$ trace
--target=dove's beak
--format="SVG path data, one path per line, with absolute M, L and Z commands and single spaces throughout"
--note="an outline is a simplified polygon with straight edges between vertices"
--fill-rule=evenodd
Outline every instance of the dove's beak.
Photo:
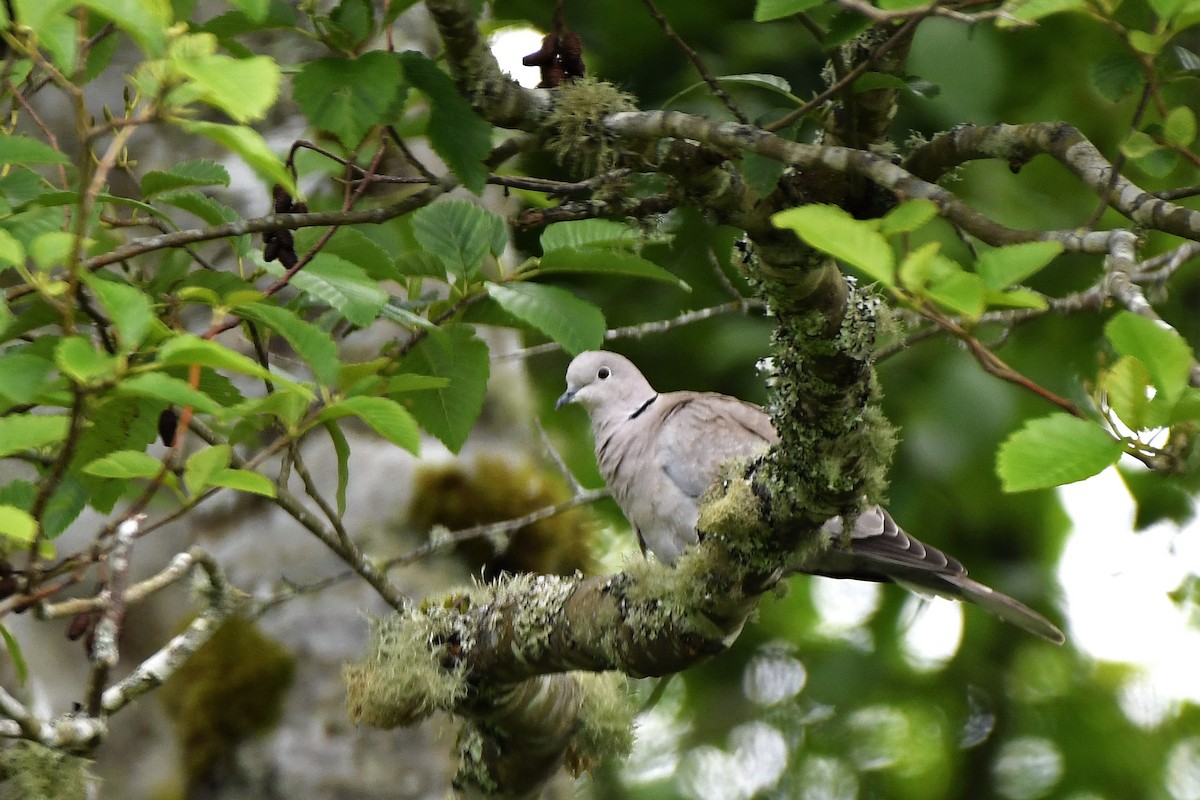
M 555 406 L 556 410 L 561 408 L 568 403 L 573 402 L 575 393 L 571 390 L 567 389 L 557 400 Z

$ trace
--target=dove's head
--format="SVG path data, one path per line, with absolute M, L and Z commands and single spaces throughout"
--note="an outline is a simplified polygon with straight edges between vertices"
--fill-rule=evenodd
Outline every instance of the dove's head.
M 568 367 L 566 375 L 566 391 L 557 399 L 556 408 L 560 408 L 567 403 L 576 402 L 583 406 L 593 418 L 610 414 L 631 413 L 657 394 L 634 364 L 621 355 L 605 351 L 586 351 L 575 357 Z

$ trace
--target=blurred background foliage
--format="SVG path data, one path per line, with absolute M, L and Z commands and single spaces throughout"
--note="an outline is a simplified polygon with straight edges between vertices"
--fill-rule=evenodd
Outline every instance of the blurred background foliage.
M 595 796 L 731 798 L 759 795 L 810 798 L 1070 798 L 1075 799 L 1200 798 L 1200 708 L 1164 695 L 1133 666 L 1096 660 L 1070 644 L 1057 650 L 976 610 L 966 609 L 961 636 L 930 661 L 913 653 L 923 621 L 953 630 L 957 617 L 935 605 L 923 610 L 898 588 L 854 590 L 800 578 L 784 596 L 765 600 L 758 616 L 730 652 L 673 680 L 644 722 L 634 762 L 596 776 Z M 1071 527 L 1056 491 L 1003 495 L 993 468 L 997 445 L 1025 419 L 1048 411 L 1041 400 L 986 375 L 956 343 L 938 337 L 910 346 L 879 365 L 887 413 L 901 431 L 888 503 L 896 518 L 912 532 L 958 556 L 979 579 L 1020 598 L 1071 626 L 1055 570 Z M 907 134 L 926 138 L 956 124 L 1063 120 L 1076 126 L 1111 159 L 1128 130 L 1137 92 L 1114 104 L 1100 95 L 1088 80 L 1094 63 L 1125 48 L 1109 29 L 1080 15 L 1050 17 L 1035 27 L 1004 31 L 936 19 L 923 23 L 913 46 L 909 72 L 937 86 L 935 97 L 904 96 L 894 131 L 901 151 Z M 714 74 L 767 73 L 784 77 L 801 98 L 821 89 L 822 47 L 796 20 L 753 24 L 753 3 L 661 0 L 656 5 Z M 762 403 L 766 396 L 753 364 L 769 352 L 770 320 L 729 315 L 615 346 L 641 366 L 657 388 L 717 390 Z M 642 108 L 656 108 L 698 82 L 696 72 L 637 3 L 598 1 L 568 4 L 568 22 L 583 38 L 589 71 L 637 95 Z M 725 294 L 712 269 L 712 256 L 725 265 L 735 232 L 712 227 L 694 213 L 671 215 L 672 244 L 648 246 L 644 253 L 689 281 L 693 292 L 619 281 L 572 286 L 605 309 L 611 327 L 649 321 L 721 302 Z M 1055 162 L 1038 158 L 1014 175 L 1003 163 L 981 162 L 964 167 L 951 187 L 980 210 L 1015 228 L 1069 228 L 1085 221 L 1098 202 Z M 1015 368 L 1057 393 L 1081 402 L 1099 367 L 1103 317 L 1048 318 L 1016 328 L 997 352 Z M 530 362 L 542 390 L 542 419 L 556 428 L 578 476 L 598 486 L 584 414 L 551 410 L 568 358 L 552 354 Z M 1200 262 L 1179 270 L 1159 310 L 1192 343 L 1200 341 Z M 1092 284 L 1102 266 L 1097 259 L 1068 255 L 1037 277 L 1036 289 L 1058 295 Z M 779 117 L 772 95 L 757 89 L 729 88 L 755 120 Z M 548 18 L 547 3 L 504 0 L 495 5 L 500 20 Z M 1157 179 L 1130 169 L 1129 176 L 1150 190 L 1194 182 L 1195 171 L 1183 167 Z M 727 111 L 694 90 L 670 106 L 727 118 Z M 1151 12 L 1143 2 L 1125 2 L 1116 18 L 1143 26 Z M 940 237 L 955 257 L 970 260 L 947 228 Z M 1197 619 L 1194 597 L 1184 590 L 1179 611 Z M 601 507 L 613 527 L 625 525 L 613 503 Z M 1147 253 L 1163 249 L 1169 236 L 1152 236 Z M 1179 37 L 1190 47 L 1200 44 L 1200 30 Z M 830 623 L 845 611 L 849 626 Z M 615 543 L 628 551 L 632 536 Z

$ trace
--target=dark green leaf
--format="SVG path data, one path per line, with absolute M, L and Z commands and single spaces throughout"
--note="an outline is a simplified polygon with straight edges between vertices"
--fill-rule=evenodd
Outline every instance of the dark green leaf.
M 552 250 L 539 260 L 537 274 L 570 273 L 594 273 L 642 278 L 669 283 L 690 292 L 688 284 L 667 270 L 633 253 L 595 248 L 577 249 L 567 247 Z
M 167 171 L 153 170 L 147 172 L 141 182 L 142 197 L 148 197 L 161 192 L 183 188 L 214 185 L 228 186 L 230 181 L 229 173 L 223 166 L 211 161 L 199 159 L 180 162 Z
M 757 0 L 754 13 L 754 21 L 759 22 L 764 22 L 782 18 L 806 11 L 820 4 L 821 0 Z
M 432 204 L 420 209 L 412 215 L 412 225 L 414 236 L 422 248 L 443 260 L 451 272 L 467 278 L 474 277 L 479 271 L 489 251 L 495 215 L 472 203 L 460 200 L 451 200 Z
M 21 166 L 37 164 L 69 164 L 70 160 L 61 152 L 42 142 L 27 136 L 19 135 L 0 135 L 0 164 L 11 164 Z
M 117 393 L 130 396 L 153 398 L 179 407 L 190 406 L 202 413 L 214 413 L 222 407 L 205 393 L 191 387 L 188 382 L 161 372 L 145 372 L 122 381 L 116 388 Z
M 346 508 L 346 495 L 349 478 L 349 469 L 350 447 L 348 441 L 338 425 L 332 421 L 328 421 L 322 424 L 330 437 L 335 453 L 337 461 L 337 486 L 335 495 L 337 511 L 340 516 L 345 514 Z
M 359 326 L 368 326 L 376 320 L 389 296 L 371 279 L 363 269 L 339 256 L 322 252 L 315 256 L 307 266 L 291 278 L 291 285 L 326 303 L 352 323 Z M 283 275 L 283 267 L 276 262 L 265 264 L 267 270 L 277 275 Z
M 406 75 L 410 82 L 429 99 L 431 110 L 427 134 L 432 146 L 468 190 L 479 194 L 485 184 L 487 176 L 487 168 L 484 162 L 491 150 L 491 125 L 478 116 L 458 91 L 450 77 L 424 56 L 413 50 L 400 55 Z
M 1091 477 L 1117 461 L 1123 451 L 1121 443 L 1096 424 L 1064 413 L 1056 413 L 1029 422 L 1020 430 L 1009 436 L 1001 446 L 997 458 L 997 471 L 1005 492 L 1015 492 L 1054 487 Z
M 1089 71 L 1089 76 L 1092 86 L 1102 97 L 1110 102 L 1116 103 L 1132 92 L 1140 88 L 1145 79 L 1140 61 L 1132 54 L 1126 51 L 1119 51 L 1102 57 L 1093 63 Z
M 561 249 L 577 250 L 591 246 L 598 246 L 613 250 L 617 246 L 626 246 L 635 244 L 639 240 L 638 232 L 629 226 L 612 220 L 595 219 L 553 223 L 545 228 L 540 238 L 540 242 L 543 252 L 547 255 L 553 251 Z
M 398 254 L 394 260 L 394 266 L 398 274 L 407 277 L 429 277 L 441 280 L 445 280 L 447 276 L 447 269 L 445 263 L 436 255 L 423 251 L 407 251 Z
M 1195 517 L 1196 507 L 1191 493 L 1170 476 L 1152 473 L 1146 470 L 1118 467 L 1118 471 L 1137 504 L 1134 525 L 1136 530 L 1144 530 L 1159 521 L 1170 520 L 1178 525 L 1185 525 Z
M 321 384 L 330 385 L 335 381 L 340 367 L 337 348 L 331 336 L 320 328 L 300 318 L 292 311 L 265 303 L 256 303 L 237 307 L 237 312 L 244 317 L 263 324 L 283 336 L 292 347 L 309 366 Z
M 563 346 L 566 351 L 574 355 L 585 350 L 598 348 L 602 343 L 606 327 L 604 317 L 598 308 L 561 288 L 525 282 L 514 282 L 505 284 L 487 284 L 487 292 L 503 309 L 517 318 L 535 327 Z
M 294 79 L 294 98 L 312 126 L 331 132 L 347 149 L 354 149 L 371 128 L 387 120 L 391 109 L 398 99 L 403 86 L 403 76 L 400 63 L 394 55 L 381 51 L 371 51 L 356 59 L 323 58 L 307 62 Z
M 488 346 L 475 337 L 470 326 L 454 325 L 444 329 L 431 331 L 409 354 L 401 366 L 404 371 L 448 379 L 449 383 L 444 388 L 412 393 L 404 402 L 425 430 L 438 438 L 453 452 L 457 453 L 464 443 L 482 408 L 489 374 Z
M 388 253 L 378 244 L 356 229 L 343 226 L 338 229 L 322 248 L 322 252 L 337 256 L 363 269 L 370 278 L 377 281 L 395 278 L 392 260 Z M 306 253 L 324 234 L 324 229 L 312 228 L 304 228 L 295 232 L 295 244 L 297 253 Z

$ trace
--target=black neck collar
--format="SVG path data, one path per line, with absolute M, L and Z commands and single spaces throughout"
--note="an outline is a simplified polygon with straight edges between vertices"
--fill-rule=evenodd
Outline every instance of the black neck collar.
M 653 403 L 657 400 L 659 395 L 655 394 L 646 401 L 633 412 L 627 419 L 631 420 L 635 419 L 639 416 Z

